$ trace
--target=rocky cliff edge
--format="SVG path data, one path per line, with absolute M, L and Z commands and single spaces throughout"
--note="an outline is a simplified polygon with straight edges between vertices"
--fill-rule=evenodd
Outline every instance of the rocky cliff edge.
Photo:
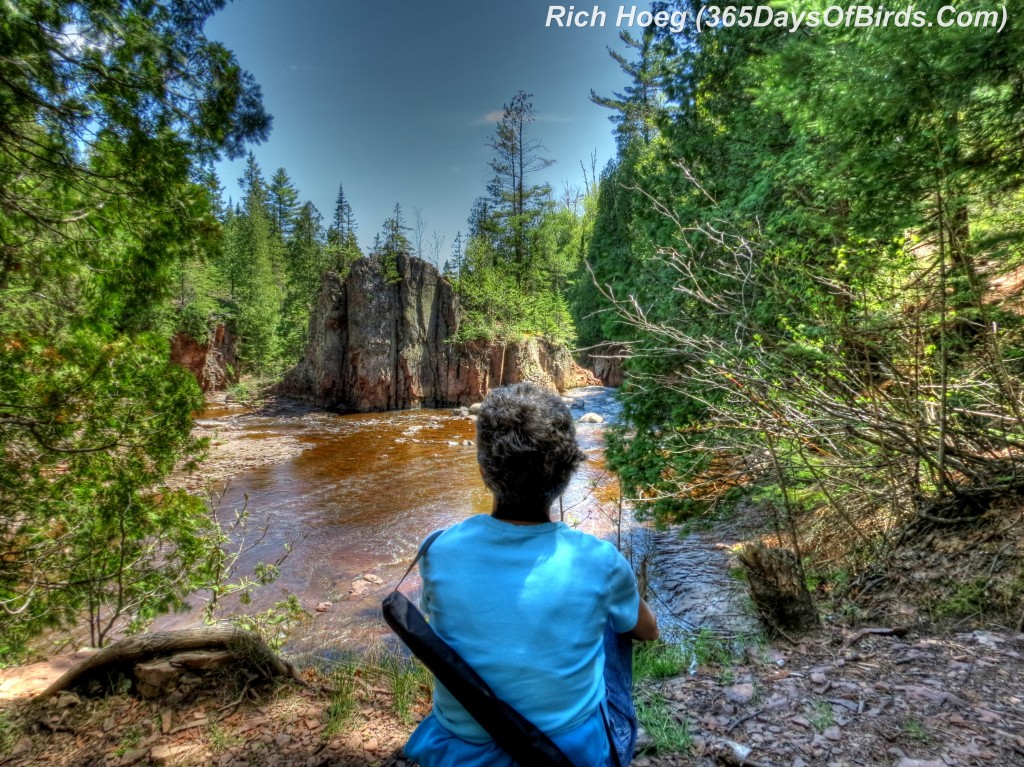
M 466 405 L 480 400 L 491 388 L 528 380 L 559 391 L 580 386 L 600 384 L 591 372 L 577 365 L 567 349 L 538 337 L 510 343 L 477 341 L 453 343 L 458 327 L 458 303 L 452 286 L 430 263 L 404 255 L 396 258 L 397 276 L 388 277 L 374 259 L 356 260 L 346 278 L 326 272 L 310 323 L 308 348 L 302 360 L 285 377 L 276 392 L 321 407 L 353 412 Z

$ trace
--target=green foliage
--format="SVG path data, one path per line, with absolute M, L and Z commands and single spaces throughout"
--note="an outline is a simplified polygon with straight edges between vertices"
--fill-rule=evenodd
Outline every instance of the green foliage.
M 271 121 L 261 106 L 259 89 L 224 47 L 204 37 L 204 21 L 223 3 L 29 2 L 8 7 L 0 20 L 0 95 L 7 128 L 0 135 L 0 339 L 0 596 L 0 656 L 15 656 L 42 630 L 74 624 L 85 613 L 95 645 L 116 628 L 137 631 L 158 613 L 182 606 L 185 596 L 203 579 L 211 522 L 201 500 L 161 486 L 173 467 L 199 458 L 203 445 L 191 437 L 191 415 L 203 402 L 194 378 L 169 364 L 167 340 L 177 320 L 166 310 L 177 291 L 184 327 L 196 334 L 207 307 L 191 307 L 195 292 L 184 278 L 189 265 L 217 252 L 216 196 L 205 182 L 205 167 L 223 155 L 238 157 L 245 142 L 265 138 Z
M 273 231 L 273 220 L 268 200 L 269 194 L 254 155 L 250 153 L 244 176 L 240 181 L 245 191 L 244 214 L 238 218 L 235 246 L 238 260 L 233 282 L 234 294 L 237 302 L 236 324 L 240 342 L 239 353 L 255 372 L 265 374 L 275 369 L 280 353 L 278 326 L 280 321 L 282 296 L 275 273 L 275 257 L 280 251 L 282 243 Z
M 0 489 L 6 510 L 1 532 L 7 552 L 0 570 L 0 598 L 9 611 L 0 615 L 10 653 L 43 628 L 72 622 L 83 608 L 91 616 L 92 642 L 99 644 L 117 621 L 127 619 L 129 629 L 139 629 L 158 613 L 179 606 L 200 577 L 207 549 L 203 539 L 210 525 L 201 500 L 176 491 L 155 492 L 152 488 L 183 457 L 197 457 L 203 445 L 191 437 L 191 413 L 202 405 L 200 391 L 188 373 L 167 363 L 167 342 L 149 335 L 108 342 L 90 328 L 57 334 L 50 345 L 12 328 L 7 334 L 6 362 L 0 369 L 0 388 L 12 398 L 5 406 L 19 415 L 0 426 L 12 458 L 0 465 Z
M 9 709 L 0 711 L 0 757 L 6 756 L 13 750 L 17 743 L 20 736 L 20 728 L 14 720 Z
M 866 36 L 851 28 L 818 35 L 781 35 L 772 29 L 720 28 L 625 41 L 640 59 L 614 58 L 634 78 L 629 90 L 599 102 L 619 112 L 619 155 L 602 176 L 596 221 L 571 304 L 582 346 L 608 341 L 628 342 L 632 353 L 622 394 L 624 422 L 608 436 L 609 460 L 641 511 L 662 520 L 682 520 L 721 506 L 752 480 L 774 485 L 780 525 L 791 515 L 826 508 L 829 527 L 842 526 L 863 551 L 875 547 L 874 531 L 932 508 L 942 515 L 975 514 L 995 497 L 1020 490 L 1018 446 L 1024 435 L 1018 378 L 1024 322 L 987 287 L 1022 267 L 1020 144 L 1015 139 L 1024 104 L 1009 64 L 1024 43 L 1024 35 L 937 28 L 925 40 L 912 29 L 887 28 Z M 694 2 L 671 3 L 695 14 Z
M 324 733 L 326 738 L 332 737 L 346 731 L 353 723 L 360 707 L 357 695 L 359 687 L 354 668 L 344 665 L 340 665 L 331 676 L 331 688 L 327 714 L 328 720 Z
M 272 232 L 283 244 L 291 241 L 299 214 L 300 205 L 298 192 L 284 167 L 277 169 L 268 187 L 268 205 Z
M 661 641 L 642 643 L 636 646 L 633 659 L 634 679 L 638 682 L 668 678 L 680 675 L 688 669 L 690 662 L 690 654 L 677 644 L 672 644 Z
M 503 341 L 514 341 L 530 335 L 541 335 L 565 344 L 573 339 L 573 330 L 565 299 L 557 291 L 524 289 L 516 279 L 515 272 L 507 263 L 497 260 L 491 247 L 483 238 L 473 238 L 467 245 L 462 273 L 454 282 L 460 301 L 462 316 L 457 341 L 480 339 Z
M 927 743 L 932 739 L 922 722 L 916 718 L 908 717 L 903 724 L 903 730 L 909 738 L 923 744 Z
M 494 154 L 489 164 L 492 174 L 488 187 L 489 205 L 487 220 L 479 222 L 491 230 L 497 251 L 510 263 L 520 281 L 527 277 L 533 256 L 530 245 L 531 236 L 548 204 L 551 189 L 546 185 L 530 185 L 528 176 L 553 165 L 554 161 L 541 156 L 542 144 L 528 134 L 529 127 L 537 120 L 531 100 L 532 95 L 520 90 L 509 103 L 504 105 L 502 118 L 497 123 L 494 136 L 487 142 Z
M 471 213 L 469 238 L 458 237 L 446 270 L 455 287 L 461 306 L 459 340 L 515 341 L 536 334 L 567 345 L 575 341 L 575 329 L 569 306 L 569 296 L 590 236 L 594 216 L 596 189 L 585 195 L 568 193 L 561 205 L 553 203 L 549 186 L 529 184 L 529 175 L 549 166 L 551 161 L 540 156 L 541 145 L 527 133 L 535 118 L 528 94 L 520 91 L 508 105 L 488 146 L 494 151 L 487 197 L 478 198 Z
M 197 342 L 205 344 L 209 341 L 210 322 L 212 313 L 212 302 L 197 299 L 184 304 L 179 312 L 177 330 L 184 333 Z
M 206 732 L 206 736 L 209 742 L 211 748 L 215 754 L 220 754 L 228 749 L 242 744 L 244 740 L 242 736 L 237 734 L 228 733 L 216 723 L 210 725 Z
M 341 274 L 345 274 L 352 263 L 363 255 L 358 245 L 356 234 L 356 225 L 353 211 L 350 203 L 343 190 L 343 186 L 339 183 L 339 190 L 335 205 L 333 219 L 327 232 L 328 260 L 331 268 Z
M 812 710 L 808 718 L 811 723 L 817 731 L 821 732 L 835 724 L 835 715 L 831 704 L 827 700 L 819 699 L 812 704 Z
M 728 667 L 732 665 L 739 655 L 734 646 L 721 637 L 706 629 L 702 629 L 695 633 L 688 635 L 681 644 L 690 660 L 698 666 L 709 665 Z
M 138 722 L 134 722 L 126 728 L 113 752 L 118 757 L 124 756 L 128 752 L 136 748 L 142 740 L 144 735 L 142 725 Z
M 990 599 L 988 592 L 989 578 L 983 577 L 977 577 L 965 582 L 951 584 L 952 592 L 948 597 L 940 600 L 935 604 L 934 612 L 937 617 L 966 617 L 976 615 L 985 612 L 989 605 Z
M 333 267 L 335 258 L 329 248 L 320 213 L 312 203 L 307 202 L 301 206 L 296 217 L 291 241 L 288 245 L 288 288 L 283 302 L 279 335 L 282 340 L 283 358 L 289 362 L 298 360 L 304 351 L 307 343 L 309 319 L 319 293 L 324 273 Z
M 393 654 L 388 654 L 380 665 L 392 695 L 392 703 L 396 714 L 401 722 L 407 726 L 413 724 L 413 706 L 424 697 L 428 697 L 433 686 L 433 675 L 415 658 L 409 659 Z
M 308 613 L 294 594 L 289 594 L 286 598 L 275 603 L 271 608 L 259 613 L 235 612 L 227 617 L 230 621 L 244 630 L 254 633 L 271 649 L 277 651 L 282 648 L 291 630 L 299 623 L 308 618 Z M 256 573 L 256 580 L 261 583 L 271 582 L 277 575 L 261 570 Z M 242 603 L 248 603 L 245 598 Z

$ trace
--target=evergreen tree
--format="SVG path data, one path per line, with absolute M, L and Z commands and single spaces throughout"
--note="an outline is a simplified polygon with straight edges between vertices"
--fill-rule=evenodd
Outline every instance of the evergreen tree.
M 163 486 L 168 473 L 199 456 L 202 446 L 192 435 L 192 413 L 202 407 L 202 396 L 192 375 L 168 362 L 173 318 L 166 310 L 175 294 L 184 295 L 176 270 L 199 259 L 219 227 L 204 170 L 221 157 L 239 158 L 245 143 L 266 138 L 270 125 L 258 87 L 226 48 L 205 36 L 204 23 L 220 3 L 86 2 L 8 4 L 0 15 L 0 98 L 3 128 L 0 132 L 0 464 L 0 659 L 11 660 L 41 631 L 77 624 L 87 615 L 93 645 L 102 645 L 113 631 L 140 631 L 158 614 L 183 607 L 190 591 L 207 584 L 220 553 L 216 530 L 202 500 Z
M 520 90 L 504 108 L 502 116 L 488 145 L 495 154 L 489 164 L 492 174 L 488 187 L 488 192 L 497 222 L 499 235 L 498 252 L 514 264 L 520 280 L 525 278 L 529 265 L 529 244 L 530 232 L 536 225 L 550 198 L 550 185 L 533 185 L 527 180 L 530 175 L 550 167 L 555 161 L 542 156 L 543 145 L 538 140 L 529 137 L 528 132 L 536 118 L 530 95 Z
M 290 244 L 291 256 L 288 261 L 291 268 L 289 278 L 290 290 L 300 297 L 306 309 L 310 309 L 319 287 L 323 273 L 330 268 L 321 213 L 312 202 L 305 202 L 299 210 L 293 237 Z
M 609 49 L 609 54 L 632 81 L 622 92 L 615 92 L 612 97 L 601 97 L 591 90 L 590 98 L 593 102 L 617 112 L 609 118 L 616 126 L 617 141 L 620 148 L 634 136 L 638 136 L 644 141 L 650 141 L 656 131 L 656 126 L 663 117 L 666 106 L 663 84 L 666 73 L 666 44 L 657 40 L 655 27 L 648 26 L 638 41 L 626 30 L 621 31 L 619 37 L 627 48 L 636 51 L 637 61 L 629 61 L 624 53 Z
M 379 248 L 374 249 L 377 255 L 385 259 L 392 259 L 401 254 L 410 254 L 411 244 L 406 232 L 411 230 L 404 222 L 400 204 L 396 203 L 391 217 L 385 220 L 382 229 Z
M 327 241 L 332 253 L 332 268 L 341 274 L 346 273 L 351 263 L 363 256 L 356 235 L 356 223 L 352 208 L 344 192 L 342 184 L 340 184 L 335 204 L 332 223 L 327 233 Z
M 591 215 L 584 221 L 579 214 L 574 196 L 569 195 L 564 206 L 556 206 L 551 198 L 549 185 L 531 183 L 530 175 L 550 166 L 552 161 L 541 156 L 542 145 L 527 134 L 536 117 L 528 94 L 520 90 L 506 108 L 488 145 L 494 152 L 487 196 L 476 199 L 469 217 L 469 235 L 465 240 L 459 239 L 449 267 L 463 308 L 462 338 L 513 339 L 536 333 L 561 342 L 568 342 L 576 335 L 568 309 L 566 294 L 589 235 Z
M 445 264 L 444 274 L 451 279 L 457 279 L 461 274 L 464 260 L 462 231 L 458 231 L 453 241 L 450 254 Z
M 350 238 L 355 239 L 356 225 L 352 208 L 344 192 L 343 185 L 339 183 L 338 193 L 336 198 L 332 222 L 333 229 L 337 232 L 340 242 L 347 242 Z
M 306 346 L 309 318 L 319 293 L 323 274 L 332 267 L 332 255 L 327 243 L 320 213 L 313 203 L 305 202 L 299 210 L 292 238 L 289 244 L 289 267 L 288 290 L 283 305 L 280 330 L 284 357 L 287 362 L 298 360 Z
M 299 209 L 299 195 L 284 167 L 278 168 L 271 180 L 268 190 L 268 204 L 271 217 L 272 233 L 284 242 L 288 242 L 292 235 Z
M 239 182 L 245 193 L 243 213 L 239 220 L 238 240 L 240 263 L 234 278 L 237 307 L 236 313 L 238 334 L 241 342 L 240 354 L 260 373 L 270 372 L 275 366 L 279 349 L 277 331 L 280 315 L 282 297 L 274 267 L 274 256 L 278 246 L 278 240 L 273 231 L 273 220 L 269 205 L 269 192 L 254 155 L 250 153 L 244 173 Z

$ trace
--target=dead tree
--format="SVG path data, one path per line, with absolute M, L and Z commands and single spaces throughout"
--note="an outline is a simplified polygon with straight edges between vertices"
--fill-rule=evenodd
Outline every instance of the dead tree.
M 817 625 L 818 617 L 810 594 L 801 576 L 796 558 L 791 550 L 783 548 L 768 548 L 760 544 L 746 545 L 738 557 L 745 569 L 754 605 L 763 624 L 769 632 L 775 634 L 798 633 L 806 631 Z

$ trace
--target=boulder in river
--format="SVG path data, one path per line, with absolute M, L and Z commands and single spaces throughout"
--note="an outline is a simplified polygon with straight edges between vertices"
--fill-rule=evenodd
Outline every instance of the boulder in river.
M 320 407 L 355 412 L 466 405 L 480 401 L 491 388 L 527 380 L 559 391 L 599 383 L 592 373 L 576 364 L 567 348 L 537 337 L 511 343 L 476 341 L 453 343 L 458 327 L 458 302 L 452 286 L 430 263 L 401 254 L 395 260 L 397 279 L 382 268 L 379 259 L 363 258 L 354 263 L 344 280 L 331 271 L 325 274 L 310 323 L 308 347 L 301 362 L 286 375 L 277 392 Z

